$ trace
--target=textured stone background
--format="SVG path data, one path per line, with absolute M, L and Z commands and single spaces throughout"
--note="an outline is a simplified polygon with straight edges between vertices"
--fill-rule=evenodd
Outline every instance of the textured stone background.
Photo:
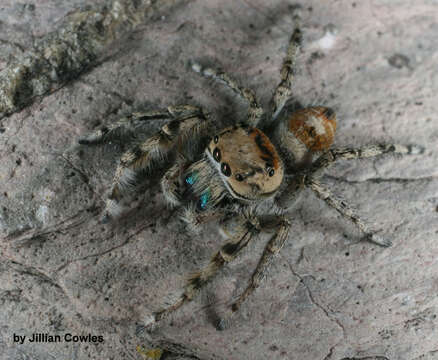
M 21 111 L 0 120 L 0 359 L 144 359 L 143 350 L 156 345 L 169 350 L 167 359 L 346 359 L 438 360 L 438 147 L 438 99 L 438 2 L 431 0 L 409 0 L 335 1 L 194 0 L 181 2 L 158 12 L 123 39 L 114 43 L 99 63 L 50 95 L 43 96 Z M 265 282 L 248 301 L 226 331 L 216 332 L 213 322 L 245 287 L 268 238 L 264 236 L 217 277 L 200 297 L 148 333 L 140 326 L 150 313 L 179 296 L 186 276 L 207 262 L 222 240 L 212 227 L 196 237 L 188 236 L 166 206 L 158 187 L 151 184 L 135 212 L 117 224 L 102 226 L 98 221 L 116 162 L 124 146 L 117 143 L 98 147 L 78 147 L 77 137 L 138 108 L 161 108 L 171 104 L 190 103 L 205 106 L 216 118 L 243 117 L 245 109 L 226 89 L 191 72 L 187 63 L 193 58 L 218 63 L 242 83 L 255 89 L 265 105 L 279 80 L 279 69 L 293 25 L 292 14 L 300 4 L 305 41 L 295 88 L 296 99 L 303 104 L 323 104 L 336 108 L 339 123 L 336 145 L 358 145 L 379 141 L 422 144 L 427 148 L 425 154 L 403 158 L 389 157 L 357 162 L 342 162 L 330 170 L 326 180 L 337 194 L 342 194 L 379 233 L 393 240 L 394 246 L 386 250 L 361 241 L 356 229 L 308 192 L 292 214 L 292 233 Z M 86 5 L 86 1 L 39 0 L 23 2 L 0 0 L 0 70 L 27 51 L 37 39 L 59 28 L 67 15 Z M 12 344 L 12 334 L 29 335 L 35 332 L 103 335 L 105 344 Z

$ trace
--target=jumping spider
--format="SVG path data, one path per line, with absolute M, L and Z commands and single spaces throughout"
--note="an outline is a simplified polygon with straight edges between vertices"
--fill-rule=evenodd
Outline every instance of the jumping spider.
M 281 110 L 292 95 L 291 87 L 295 72 L 296 59 L 302 39 L 301 31 L 297 27 L 292 34 L 281 71 L 281 81 L 273 95 L 270 112 L 266 115 L 252 90 L 239 86 L 236 81 L 225 73 L 193 63 L 192 69 L 204 76 L 212 78 L 226 85 L 250 105 L 246 121 L 224 128 L 212 122 L 200 107 L 188 105 L 169 107 L 165 110 L 133 114 L 115 124 L 104 127 L 79 140 L 80 144 L 96 144 L 127 134 L 135 134 L 144 122 L 153 119 L 171 119 L 157 133 L 143 142 L 139 142 L 121 156 L 107 203 L 103 222 L 119 217 L 123 208 L 122 203 L 138 186 L 145 174 L 150 174 L 157 164 L 170 163 L 160 183 L 164 197 L 173 206 L 182 206 L 181 217 L 193 231 L 207 221 L 215 220 L 219 222 L 221 232 L 226 239 L 224 244 L 213 256 L 209 264 L 188 280 L 183 293 L 174 304 L 153 314 L 151 323 L 155 323 L 187 302 L 192 300 L 196 294 L 224 265 L 232 260 L 263 230 L 270 229 L 276 231 L 269 241 L 246 289 L 230 307 L 230 314 L 237 311 L 246 298 L 258 287 L 275 255 L 279 252 L 288 237 L 290 224 L 285 216 L 292 201 L 299 191 L 307 187 L 329 206 L 354 223 L 364 234 L 366 239 L 381 246 L 390 246 L 391 242 L 376 235 L 346 203 L 335 196 L 319 181 L 325 170 L 337 160 L 361 159 L 389 153 L 418 154 L 423 150 L 418 146 L 385 144 L 370 145 L 357 148 L 330 148 L 333 142 L 336 126 L 335 112 L 328 107 L 314 106 L 300 109 L 288 114 Z

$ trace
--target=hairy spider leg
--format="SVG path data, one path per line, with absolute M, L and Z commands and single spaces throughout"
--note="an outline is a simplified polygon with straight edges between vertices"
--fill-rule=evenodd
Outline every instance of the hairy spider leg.
M 420 146 L 416 145 L 384 144 L 367 145 L 360 148 L 341 148 L 329 150 L 319 158 L 315 162 L 308 171 L 307 175 L 301 175 L 305 185 L 314 191 L 316 195 L 331 207 L 338 211 L 344 217 L 352 221 L 365 235 L 367 240 L 381 246 L 388 247 L 392 245 L 391 241 L 382 238 L 371 231 L 368 227 L 345 201 L 338 198 L 327 188 L 322 185 L 318 180 L 322 175 L 324 170 L 333 164 L 336 160 L 343 159 L 347 160 L 368 158 L 390 153 L 409 155 L 422 153 L 425 149 Z
M 183 165 L 178 162 L 168 169 L 161 180 L 161 188 L 164 196 L 169 204 L 173 207 L 180 205 L 180 202 L 178 190 L 179 190 L 178 183 L 179 177 L 181 173 L 181 166 Z
M 282 216 L 277 216 L 274 222 L 269 224 L 265 223 L 261 217 L 260 220 L 260 224 L 261 230 L 266 230 L 267 228 L 276 227 L 276 231 L 275 233 L 268 242 L 260 259 L 252 275 L 250 282 L 244 291 L 239 297 L 231 306 L 231 314 L 237 312 L 244 301 L 258 288 L 265 277 L 271 264 L 274 262 L 276 256 L 284 245 L 289 233 L 290 223 Z M 228 319 L 224 318 L 219 321 L 218 325 L 218 329 L 222 330 L 226 327 L 226 323 Z
M 329 189 L 325 187 L 318 181 L 314 179 L 306 179 L 306 185 L 315 192 L 316 195 L 328 205 L 339 212 L 343 217 L 352 221 L 365 235 L 367 240 L 378 245 L 385 247 L 389 247 L 393 244 L 390 240 L 381 238 L 368 228 L 368 227 L 347 203 L 334 195 Z
M 286 56 L 283 63 L 280 74 L 281 74 L 281 81 L 277 87 L 271 100 L 272 114 L 272 121 L 275 121 L 286 103 L 292 97 L 292 85 L 296 72 L 296 61 L 302 42 L 302 33 L 299 28 L 295 28 L 290 38 Z
M 234 79 L 227 74 L 221 71 L 211 68 L 203 67 L 197 63 L 192 63 L 192 69 L 196 72 L 206 77 L 210 77 L 224 84 L 232 90 L 239 96 L 248 103 L 249 107 L 248 111 L 247 122 L 249 126 L 256 127 L 264 113 L 263 109 L 260 105 L 256 97 L 255 92 L 251 89 L 240 86 Z
M 208 123 L 202 109 L 189 105 L 179 105 L 181 106 L 170 107 L 163 111 L 153 111 L 145 113 L 137 113 L 134 121 L 142 121 L 160 118 L 172 119 L 172 121 L 166 124 L 154 135 L 149 138 L 145 141 L 137 144 L 122 155 L 116 170 L 111 190 L 106 205 L 104 216 L 102 222 L 107 222 L 112 218 L 117 218 L 123 210 L 121 203 L 124 197 L 134 191 L 138 184 L 138 176 L 151 169 L 158 162 L 163 161 L 169 152 L 179 143 L 183 142 L 194 135 L 199 135 L 208 125 Z M 92 144 L 106 141 L 113 137 L 129 131 L 130 127 L 134 125 L 133 121 L 125 119 L 106 131 L 99 130 L 87 137 L 80 140 L 80 144 Z M 121 127 L 125 129 L 120 130 Z
M 276 198 L 276 204 L 281 208 L 285 209 L 293 203 L 298 194 L 306 185 L 306 178 L 317 179 L 322 177 L 326 169 L 333 165 L 338 160 L 351 160 L 368 158 L 391 153 L 405 155 L 415 155 L 423 153 L 425 149 L 418 145 L 384 144 L 374 144 L 356 148 L 341 148 L 329 149 L 316 160 L 312 164 L 309 168 L 300 172 L 289 180 L 287 186 Z
M 116 139 L 122 139 L 128 137 L 135 137 L 138 127 L 145 123 L 147 121 L 169 119 L 178 119 L 182 121 L 197 114 L 199 117 L 204 118 L 205 116 L 201 108 L 190 105 L 180 105 L 176 106 L 171 106 L 164 110 L 155 110 L 143 112 L 135 112 L 122 118 L 113 124 L 106 125 L 101 127 L 95 131 L 78 139 L 79 144 L 87 145 L 91 145 L 103 143 Z
M 186 284 L 184 293 L 181 296 L 174 304 L 154 314 L 154 322 L 158 322 L 181 307 L 181 306 L 190 301 L 198 294 L 199 290 L 207 284 L 218 272 L 225 264 L 233 260 L 247 245 L 253 238 L 259 234 L 260 230 L 259 223 L 256 217 L 248 218 L 240 216 L 240 224 L 231 238 L 223 245 L 219 251 L 215 253 L 210 262 L 206 267 L 191 276 Z
M 374 144 L 356 148 L 341 148 L 329 149 L 314 162 L 307 172 L 307 175 L 317 178 L 321 176 L 323 171 L 332 165 L 339 159 L 350 160 L 369 158 L 391 153 L 405 155 L 415 155 L 423 153 L 425 151 L 424 147 L 414 144 L 410 145 L 394 144 Z

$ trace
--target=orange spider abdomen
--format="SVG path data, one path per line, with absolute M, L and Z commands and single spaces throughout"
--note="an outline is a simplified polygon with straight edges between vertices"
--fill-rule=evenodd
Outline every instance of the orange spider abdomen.
M 288 128 L 299 141 L 302 142 L 309 151 L 314 152 L 327 150 L 333 144 L 336 127 L 336 117 L 334 111 L 326 107 L 319 106 L 315 107 L 311 107 L 299 110 L 293 113 L 288 120 Z

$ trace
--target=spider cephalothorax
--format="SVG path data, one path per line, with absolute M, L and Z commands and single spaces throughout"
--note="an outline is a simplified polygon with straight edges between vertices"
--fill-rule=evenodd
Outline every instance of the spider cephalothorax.
M 239 86 L 233 79 L 223 72 L 194 63 L 191 69 L 225 84 L 249 105 L 247 118 L 238 122 L 234 126 L 222 127 L 212 123 L 201 108 L 189 105 L 170 107 L 165 110 L 136 113 L 79 140 L 83 144 L 99 143 L 116 136 L 135 133 L 146 120 L 167 118 L 172 120 L 144 142 L 138 143 L 124 154 L 119 163 L 107 203 L 104 220 L 119 217 L 123 211 L 123 203 L 136 188 L 144 176 L 154 169 L 157 163 L 167 165 L 167 170 L 160 183 L 165 198 L 171 205 L 182 207 L 181 217 L 190 229 L 195 230 L 206 221 L 217 220 L 226 240 L 222 247 L 214 254 L 209 264 L 188 280 L 184 292 L 174 304 L 152 313 L 151 324 L 156 322 L 192 299 L 196 294 L 217 272 L 222 266 L 236 257 L 242 249 L 262 231 L 268 229 L 275 230 L 275 234 L 271 237 L 248 285 L 230 308 L 232 312 L 237 311 L 245 299 L 258 287 L 275 255 L 279 252 L 288 236 L 289 226 L 287 210 L 296 194 L 305 187 L 310 189 L 329 206 L 354 223 L 363 233 L 367 240 L 383 246 L 390 246 L 390 242 L 377 236 L 346 203 L 335 196 L 320 181 L 325 170 L 338 159 L 348 160 L 372 157 L 387 153 L 416 154 L 422 152 L 422 147 L 386 144 L 370 145 L 359 148 L 332 148 L 336 126 L 335 114 L 330 108 L 319 106 L 303 108 L 290 114 L 281 110 L 290 98 L 296 58 L 301 41 L 301 32 L 296 28 L 291 37 L 286 57 L 281 72 L 281 81 L 274 94 L 270 111 L 265 114 L 252 90 Z
M 277 191 L 283 180 L 283 164 L 275 147 L 267 136 L 260 130 L 253 127 L 241 125 L 227 128 L 215 135 L 209 144 L 206 150 L 206 154 L 211 162 L 216 168 L 228 191 L 233 197 L 242 200 L 254 200 L 266 198 L 271 196 Z

